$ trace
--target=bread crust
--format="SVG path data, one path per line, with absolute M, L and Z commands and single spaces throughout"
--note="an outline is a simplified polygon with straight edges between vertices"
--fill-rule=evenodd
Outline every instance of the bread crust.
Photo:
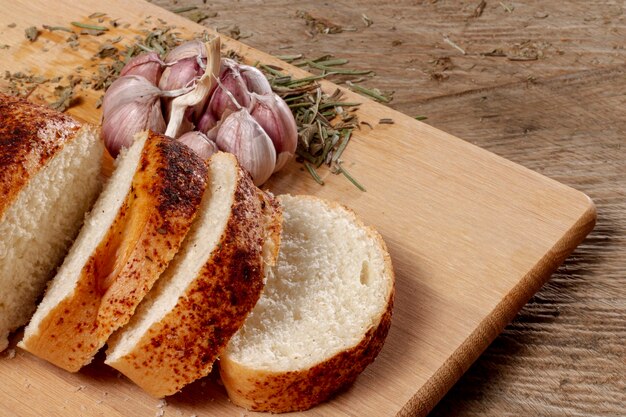
M 83 268 L 73 293 L 56 305 L 40 323 L 34 333 L 26 335 L 20 346 L 62 368 L 74 372 L 88 364 L 114 331 L 128 322 L 138 305 L 173 258 L 190 227 L 200 203 L 207 183 L 207 168 L 203 161 L 182 143 L 149 131 L 136 171 L 133 177 L 131 187 L 109 230 Z
M 17 97 L 0 94 L 0 220 L 6 210 L 16 198 L 19 192 L 35 174 L 39 172 L 56 153 L 67 143 L 73 140 L 81 126 L 77 121 L 64 114 Z
M 235 361 L 225 354 L 219 361 L 220 375 L 231 401 L 235 404 L 248 410 L 280 413 L 306 410 L 328 399 L 334 394 L 352 384 L 357 377 L 376 357 L 382 348 L 390 327 L 395 294 L 395 279 L 390 257 L 385 243 L 379 233 L 362 223 L 353 211 L 337 203 L 324 200 L 311 196 L 295 196 L 299 198 L 321 201 L 332 208 L 345 210 L 361 228 L 366 229 L 368 236 L 377 242 L 384 257 L 385 271 L 389 284 L 386 308 L 356 345 L 338 353 L 331 357 L 308 368 L 288 371 L 270 371 L 249 367 Z
M 279 239 L 281 222 L 279 206 L 273 197 L 260 191 L 252 182 L 251 178 L 239 166 L 231 211 L 224 230 L 217 245 L 195 279 L 178 299 L 176 304 L 161 321 L 152 325 L 130 353 L 113 361 L 107 358 L 106 363 L 119 370 L 153 396 L 160 397 L 173 394 L 189 383 L 209 373 L 215 360 L 241 325 L 258 300 L 264 285 L 264 261 L 263 257 L 264 241 L 268 235 L 273 239 Z M 274 224 L 269 227 L 265 226 L 268 218 Z M 238 165 L 233 155 L 227 155 Z

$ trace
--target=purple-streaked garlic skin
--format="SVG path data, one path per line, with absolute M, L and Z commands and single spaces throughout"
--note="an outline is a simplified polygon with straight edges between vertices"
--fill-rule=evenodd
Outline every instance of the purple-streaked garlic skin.
M 222 120 L 218 130 L 216 143 L 220 150 L 234 154 L 243 168 L 250 174 L 253 180 L 254 184 L 258 186 L 267 181 L 273 172 L 276 162 L 276 153 L 270 138 L 244 107 L 241 109 L 232 113 Z
M 205 161 L 209 159 L 214 153 L 218 152 L 218 148 L 216 144 L 211 140 L 203 133 L 198 131 L 192 131 L 185 133 L 178 138 L 178 140 L 186 145 Z
M 205 72 L 200 66 L 195 58 L 187 58 L 177 62 L 174 64 L 165 68 L 159 82 L 159 88 L 166 91 L 169 90 L 174 90 L 189 86 Z
M 191 58 L 196 58 L 198 55 L 205 63 L 207 57 L 205 43 L 199 40 L 191 40 L 179 45 L 168 52 L 164 59 L 165 64 L 170 64 L 184 59 Z
M 297 147 L 298 135 L 296 122 L 290 109 L 284 100 L 277 95 L 273 93 L 268 95 L 262 95 L 252 94 L 253 102 L 251 113 L 252 117 L 257 121 L 271 139 L 274 145 L 277 155 L 277 163 L 274 172 L 280 170 L 294 155 Z
M 127 75 L 117 79 L 108 89 L 103 99 L 102 134 L 105 146 L 110 154 L 115 158 L 123 147 L 129 148 L 132 143 L 135 134 L 148 129 L 158 133 L 164 133 L 166 126 L 161 110 L 160 97 L 161 91 L 144 77 L 136 75 Z
M 193 40 L 180 45 L 168 52 L 163 61 L 167 66 L 163 72 L 159 85 L 162 90 L 173 90 L 185 87 L 190 85 L 204 73 L 204 67 L 206 64 L 206 47 L 201 41 Z
M 165 91 L 174 90 L 194 85 L 199 79 L 204 74 L 207 62 L 206 47 L 203 42 L 197 40 L 193 40 L 180 45 L 168 52 L 164 60 L 166 67 L 163 72 L 159 84 L 159 88 Z M 189 123 L 194 123 L 194 119 L 199 119 L 210 96 L 209 94 L 205 99 L 193 107 L 193 117 L 188 119 Z M 170 106 L 171 100 L 165 99 L 164 104 L 166 119 L 169 119 Z
M 131 58 L 120 72 L 120 76 L 133 75 L 137 75 L 142 76 L 156 86 L 158 85 L 164 67 L 164 63 L 155 52 L 147 52 Z
M 239 70 L 242 76 L 245 81 L 247 87 L 250 92 L 262 95 L 271 94 L 273 93 L 271 86 L 269 82 L 263 73 L 258 69 L 254 67 L 246 65 L 239 64 Z
M 196 129 L 201 132 L 206 133 L 215 127 L 220 120 L 216 119 L 212 112 L 206 109 L 199 119 L 196 124 Z
M 220 72 L 220 82 L 213 94 L 209 102 L 208 110 L 212 113 L 214 118 L 218 120 L 222 118 L 226 110 L 237 111 L 240 107 L 247 108 L 251 105 L 250 93 L 244 79 L 236 66 L 222 60 L 222 66 Z

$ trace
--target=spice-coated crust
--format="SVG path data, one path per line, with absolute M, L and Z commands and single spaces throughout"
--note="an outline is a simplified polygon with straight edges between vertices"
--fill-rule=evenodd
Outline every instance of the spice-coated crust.
M 36 173 L 40 171 L 55 154 L 62 149 L 64 145 L 74 139 L 80 127 L 79 123 L 68 116 L 46 107 L 34 104 L 24 99 L 6 95 L 0 93 L 0 218 L 15 199 L 20 191 Z
M 288 371 L 268 371 L 246 366 L 231 359 L 227 354 L 220 359 L 220 375 L 231 401 L 235 404 L 249 410 L 279 413 L 306 410 L 326 400 L 339 391 L 351 384 L 357 377 L 376 357 L 382 348 L 390 327 L 394 300 L 395 288 L 394 274 L 390 257 L 382 237 L 374 230 L 364 225 L 352 211 L 336 203 L 322 200 L 329 208 L 346 210 L 356 223 L 367 231 L 368 236 L 377 242 L 384 257 L 386 279 L 390 282 L 386 308 L 380 316 L 375 318 L 374 323 L 358 344 L 335 355 L 307 369 Z M 311 196 L 297 196 L 297 198 L 321 200 Z
M 41 322 L 36 333 L 26 336 L 21 345 L 28 351 L 51 362 L 60 367 L 73 372 L 88 364 L 114 331 L 128 322 L 135 309 L 174 256 L 194 219 L 207 183 L 207 168 L 203 161 L 184 145 L 179 142 L 153 132 L 149 132 L 129 191 L 111 227 L 82 270 L 73 294 L 56 305 Z
M 260 296 L 264 283 L 264 268 L 263 249 L 267 231 L 277 247 L 280 236 L 281 212 L 273 197 L 264 193 L 254 186 L 249 176 L 239 167 L 230 215 L 218 243 L 197 276 L 174 306 L 159 323 L 154 323 L 130 353 L 114 361 L 107 359 L 106 363 L 119 370 L 153 396 L 160 397 L 173 394 L 189 383 L 209 373 L 215 360 L 226 346 L 230 338 L 240 327 Z M 232 155 L 222 154 L 233 162 L 238 163 Z M 266 227 L 268 219 L 274 226 Z

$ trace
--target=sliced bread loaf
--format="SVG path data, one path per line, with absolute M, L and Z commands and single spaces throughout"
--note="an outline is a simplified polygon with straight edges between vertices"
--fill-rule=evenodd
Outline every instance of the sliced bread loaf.
M 83 228 L 27 328 L 19 346 L 69 371 L 76 371 L 89 362 L 114 331 L 128 322 L 136 307 L 174 256 L 190 227 L 201 201 L 207 182 L 207 168 L 203 161 L 184 145 L 177 141 L 151 132 L 145 132 L 137 135 L 132 146 L 118 158 L 116 169 L 86 220 Z
M 120 371 L 153 396 L 158 397 L 174 394 L 187 384 L 209 373 L 215 360 L 257 302 L 264 284 L 266 265 L 274 263 L 279 244 L 281 218 L 279 208 L 274 198 L 255 187 L 249 175 L 242 170 L 233 155 L 218 152 L 209 160 L 209 185 L 197 217 L 179 252 L 161 278 L 139 307 L 129 324 L 111 338 L 105 362 Z
M 279 412 L 305 410 L 329 398 L 332 394 L 351 383 L 374 359 L 381 349 L 389 329 L 394 295 L 394 275 L 385 244 L 378 233 L 362 224 L 352 212 L 339 205 L 311 197 L 285 195 L 279 197 L 283 211 L 283 224 L 280 250 L 276 266 L 271 269 L 263 295 L 241 329 L 233 337 L 220 360 L 220 375 L 232 402 L 249 410 Z
M 0 94 L 0 352 L 7 347 L 9 333 L 28 322 L 36 307 L 36 303 L 76 235 L 83 221 L 85 213 L 92 205 L 101 187 L 100 165 L 104 148 L 96 130 L 88 125 L 81 125 L 66 115 L 21 99 Z

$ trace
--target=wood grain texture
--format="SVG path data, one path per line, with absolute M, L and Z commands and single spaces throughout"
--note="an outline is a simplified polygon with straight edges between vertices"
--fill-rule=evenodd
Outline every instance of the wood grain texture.
M 586 200 L 556 183 L 475 148 L 448 135 L 368 102 L 362 108 L 362 119 L 375 123 L 382 116 L 394 117 L 395 126 L 379 126 L 350 145 L 345 159 L 355 162 L 351 170 L 365 180 L 369 192 L 363 195 L 339 177 L 327 177 L 328 186 L 321 188 L 292 165 L 286 173 L 276 177 L 269 186 L 273 189 L 311 193 L 337 200 L 352 207 L 380 231 L 388 242 L 398 274 L 397 310 L 389 340 L 378 361 L 363 374 L 352 389 L 306 415 L 391 415 L 402 409 L 401 416 L 427 412 L 514 315 L 593 223 L 593 213 Z M 306 36 L 304 23 L 293 15 L 300 5 L 279 0 L 260 4 L 216 2 L 204 7 L 218 9 L 218 17 L 206 23 L 218 26 L 238 23 L 244 33 L 254 34 L 244 41 L 269 52 L 290 53 L 281 46 L 291 45 L 293 52 L 347 54 L 356 66 L 377 66 L 379 77 L 373 83 L 385 89 L 398 89 L 394 106 L 410 115 L 427 112 L 429 122 L 486 147 L 498 142 L 501 130 L 518 122 L 520 108 L 509 107 L 513 121 L 493 119 L 501 124 L 486 133 L 475 118 L 457 99 L 501 83 L 503 89 L 494 111 L 507 108 L 506 88 L 528 86 L 528 75 L 519 70 L 545 61 L 504 61 L 500 80 L 488 70 L 505 59 L 469 54 L 457 60 L 485 60 L 482 67 L 447 68 L 446 60 L 436 61 L 439 55 L 449 56 L 455 66 L 459 52 L 442 42 L 442 31 L 468 51 L 456 35 L 465 32 L 471 3 L 450 2 L 395 2 L 391 5 L 336 3 L 331 11 L 321 3 L 309 4 L 311 11 L 344 25 L 360 25 L 360 14 L 366 12 L 375 22 L 373 26 L 335 35 Z M 138 389 L 97 364 L 76 375 L 68 375 L 19 352 L 15 359 L 1 363 L 0 372 L 12 383 L 2 388 L 0 406 L 5 414 L 37 415 L 36 403 L 49 404 L 50 410 L 96 415 L 123 415 L 130 406 L 139 415 L 153 415 L 157 404 Z M 516 362 L 507 366 L 528 371 L 526 381 L 479 376 L 468 383 L 467 397 L 446 399 L 434 413 L 461 414 L 559 412 L 558 404 L 537 395 L 546 391 L 543 377 L 532 376 L 536 366 Z M 14 44 L 5 67 L 12 70 L 33 62 L 23 58 L 37 49 L 19 40 L 28 24 L 67 24 L 71 14 L 82 18 L 98 8 L 88 2 L 74 7 L 70 13 L 43 13 L 33 1 L 9 17 L 18 23 L 19 37 L 7 29 L 0 29 Z M 167 412 L 196 413 L 201 410 L 240 412 L 225 405 L 223 391 L 209 380 L 196 383 L 169 401 Z M 519 137 L 493 150 L 522 163 L 535 158 L 544 166 L 540 144 L 532 148 L 531 155 L 514 153 Z M 500 15 L 496 4 L 488 4 L 481 18 L 495 12 L 490 25 L 500 25 L 504 43 L 518 36 L 519 26 L 502 23 L 507 14 Z M 90 57 L 92 51 L 74 56 L 62 55 L 46 68 L 60 71 Z M 108 11 L 116 18 L 157 13 L 147 5 L 139 8 L 132 2 L 117 16 L 114 2 Z M 89 106 L 95 99 L 88 97 L 75 113 L 85 118 L 98 119 Z M 517 397 L 502 396 L 500 382 L 518 385 Z M 614 365 L 615 383 L 614 400 L 624 388 L 618 365 Z M 563 369 L 563 361 L 545 356 L 541 367 Z M 569 125 L 559 124 L 560 106 L 555 106 L 546 128 Z M 492 388 L 488 402 L 472 401 L 472 394 Z M 621 344 L 619 326 L 610 342 L 619 358 Z M 567 73 L 561 67 L 545 66 L 546 77 Z M 545 343 L 558 328 L 540 329 Z M 410 196 L 410 207 L 388 202 L 402 201 L 402 196 Z M 620 286 L 615 286 L 615 305 L 620 305 Z M 491 47 L 489 35 L 481 34 L 487 41 L 475 45 Z M 559 140 L 547 130 L 545 142 Z M 402 52 L 390 53 L 397 39 Z M 514 350 L 499 356 L 513 361 Z M 606 413 L 620 409 L 616 401 Z M 251 57 L 269 58 L 248 50 Z M 575 382 L 573 398 L 580 398 Z M 552 302 L 562 300 L 560 293 Z M 176 7 L 191 3 L 177 2 Z

